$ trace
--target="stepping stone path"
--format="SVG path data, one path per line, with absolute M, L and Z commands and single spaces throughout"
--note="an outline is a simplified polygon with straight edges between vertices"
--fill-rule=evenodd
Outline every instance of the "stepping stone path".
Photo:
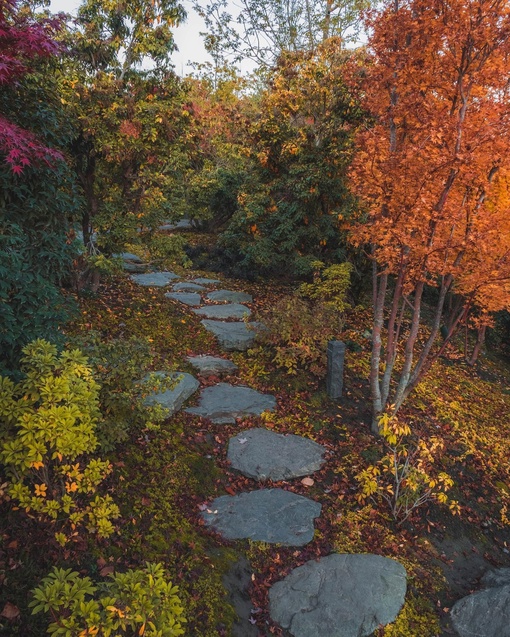
M 394 560 L 376 555 L 361 555 L 333 554 L 318 560 L 310 561 L 295 569 L 283 580 L 273 585 L 269 591 L 270 613 L 273 620 L 296 637 L 368 637 L 380 625 L 387 625 L 395 620 L 404 603 L 406 588 L 406 572 L 403 566 Z
M 149 265 L 143 262 L 143 260 L 135 254 L 127 252 L 123 252 L 125 253 L 111 255 L 114 257 L 120 258 L 123 262 L 122 266 L 125 271 L 135 273 L 145 273 L 149 267 Z
M 262 328 L 262 324 L 257 322 L 243 323 L 245 322 L 228 322 L 205 319 L 200 322 L 205 328 L 216 336 L 221 347 L 227 351 L 245 351 L 251 347 L 256 337 L 256 330 Z
M 271 617 L 294 637 L 369 637 L 377 627 L 393 622 L 403 605 L 406 589 L 406 571 L 397 561 L 375 555 L 349 555 L 333 554 L 295 568 L 285 579 L 273 585 L 269 592 Z M 250 491 L 216 498 L 207 507 L 201 506 L 201 516 L 205 524 L 229 540 L 243 539 L 301 547 L 314 539 L 314 521 L 321 513 L 321 503 L 286 490 L 276 488 Z M 256 480 L 288 480 L 311 474 L 320 469 L 325 461 L 325 448 L 309 439 L 294 435 L 283 435 L 261 428 L 246 429 L 229 440 L 228 457 L 233 468 Z M 228 303 L 224 305 L 202 305 L 201 293 L 209 286 L 220 284 L 218 279 L 199 277 L 193 280 L 176 283 L 166 297 L 201 308 L 193 311 L 208 318 L 201 321 L 204 328 L 214 334 L 224 351 L 246 351 L 252 344 L 256 335 L 265 326 L 256 322 L 213 320 L 218 318 L 241 319 L 251 311 L 241 303 L 254 301 L 248 293 L 226 290 L 215 290 L 206 294 L 206 303 Z M 207 418 L 217 424 L 235 423 L 237 418 L 249 417 L 276 409 L 275 397 L 244 386 L 219 383 L 202 390 L 198 406 L 186 408 L 187 413 Z M 495 609 L 483 599 L 476 613 L 469 610 L 474 606 L 470 599 L 488 592 L 477 593 L 459 602 L 452 610 L 452 617 L 459 626 L 470 627 L 477 612 L 487 632 L 476 633 L 477 637 L 510 637 L 510 577 L 508 583 L 492 589 L 500 595 L 494 602 L 502 619 L 498 625 L 490 614 Z M 146 404 L 161 404 L 173 413 L 199 388 L 199 382 L 190 374 L 184 374 L 174 389 L 155 393 L 146 399 Z M 233 374 L 239 369 L 231 360 L 203 355 L 186 358 L 203 376 Z M 133 280 L 141 285 L 165 287 L 178 276 L 171 272 L 132 275 Z M 246 618 L 239 620 L 236 634 L 249 636 L 253 627 Z M 475 633 L 460 628 L 460 637 L 474 637 Z M 486 629 L 492 621 L 495 627 L 492 631 Z
M 264 489 L 231 496 L 222 496 L 214 500 L 206 511 L 201 514 L 206 524 L 218 532 L 227 539 L 248 539 L 270 543 L 277 543 L 289 546 L 302 546 L 311 541 L 314 535 L 314 519 L 320 516 L 321 504 L 305 497 L 280 489 Z
M 207 299 L 211 301 L 218 302 L 241 303 L 249 303 L 253 302 L 253 297 L 249 294 L 242 292 L 233 291 L 225 290 L 216 290 L 207 294 Z
M 226 383 L 220 383 L 202 390 L 200 397 L 199 406 L 186 409 L 187 413 L 198 415 L 210 419 L 213 423 L 220 424 L 235 423 L 236 419 L 245 416 L 259 415 L 265 411 L 274 411 L 277 402 L 274 397 L 244 386 L 236 386 Z
M 164 378 L 168 377 L 172 379 L 177 379 L 177 385 L 171 389 L 159 391 L 147 396 L 144 401 L 144 404 L 150 406 L 158 404 L 167 410 L 170 416 L 180 409 L 187 398 L 197 391 L 200 385 L 198 381 L 190 374 L 182 372 L 176 372 L 168 373 L 160 371 L 152 374 L 160 378 Z M 147 376 L 145 380 L 150 379 Z
M 172 289 L 176 292 L 200 292 L 205 290 L 206 288 L 202 285 L 190 282 L 181 282 L 174 285 Z
M 262 481 L 269 479 L 275 481 L 285 480 L 308 475 L 320 469 L 324 461 L 325 448 L 311 440 L 300 436 L 290 434 L 286 435 L 280 434 L 261 428 L 256 428 L 242 432 L 230 439 L 227 457 L 233 468 L 238 470 L 246 476 Z
M 251 316 L 251 310 L 242 304 L 234 303 L 235 304 L 217 305 L 208 306 L 192 311 L 197 315 L 212 319 L 242 319 L 246 316 Z
M 186 357 L 192 366 L 196 368 L 202 376 L 207 377 L 212 375 L 217 376 L 232 374 L 236 372 L 238 368 L 232 361 L 214 356 L 200 355 L 202 356 Z
M 194 307 L 200 306 L 202 300 L 200 295 L 196 293 L 184 292 L 172 292 L 167 294 L 166 292 L 165 297 L 178 301 L 186 305 Z
M 179 276 L 172 272 L 166 271 L 161 272 L 157 272 L 142 274 L 135 274 L 131 276 L 132 280 L 140 285 L 150 287 L 164 287 L 168 285 L 171 281 L 179 278 Z
M 486 574 L 480 581 L 485 590 L 480 590 L 469 595 L 456 602 L 452 608 L 451 615 L 453 626 L 461 637 L 510 637 L 510 568 L 501 568 Z

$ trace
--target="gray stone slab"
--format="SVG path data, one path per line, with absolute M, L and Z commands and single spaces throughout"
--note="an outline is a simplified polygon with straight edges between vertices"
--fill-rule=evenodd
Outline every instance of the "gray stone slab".
M 311 440 L 303 437 L 291 434 L 280 434 L 261 428 L 254 428 L 240 433 L 230 439 L 227 456 L 231 463 L 232 467 L 238 470 L 248 477 L 260 480 L 270 479 L 276 481 L 308 475 L 320 469 L 324 461 L 325 448 Z
M 196 293 L 186 292 L 168 292 L 170 293 L 165 293 L 165 297 L 178 301 L 186 305 L 190 306 L 195 307 L 200 305 L 202 300 L 200 295 Z
M 186 409 L 187 413 L 201 416 L 210 419 L 213 423 L 222 424 L 235 423 L 236 418 L 258 415 L 265 411 L 274 411 L 276 404 L 274 396 L 262 393 L 245 386 L 236 386 L 226 383 L 220 383 L 202 390 L 198 406 Z
M 199 309 L 193 311 L 197 315 L 212 319 L 241 319 L 245 317 L 249 317 L 251 314 L 251 310 L 246 306 L 236 303 L 231 304 L 205 306 Z
M 169 222 L 162 224 L 158 229 L 162 230 L 187 229 L 191 229 L 192 225 L 191 220 L 187 219 L 182 219 L 177 222 Z
M 167 271 L 157 272 L 142 274 L 135 274 L 130 277 L 138 284 L 143 286 L 154 287 L 164 287 L 168 285 L 172 281 L 179 278 L 179 276 L 172 272 Z
M 257 331 L 264 327 L 261 323 L 257 322 L 243 323 L 245 322 L 226 322 L 215 320 L 204 319 L 201 322 L 204 327 L 216 336 L 221 347 L 228 351 L 245 351 L 251 347 L 256 337 Z
M 183 403 L 200 387 L 199 382 L 190 374 L 182 372 L 174 372 L 168 373 L 160 371 L 152 374 L 162 378 L 169 377 L 177 380 L 176 386 L 172 389 L 156 392 L 147 396 L 144 401 L 145 405 L 150 406 L 158 404 L 169 411 L 169 415 L 173 414 L 181 408 Z
M 112 255 L 118 257 L 125 261 L 130 261 L 134 263 L 143 263 L 143 260 L 138 256 L 132 253 L 126 252 L 119 254 Z
M 192 282 L 202 285 L 211 285 L 215 284 L 220 283 L 220 281 L 216 279 L 208 278 L 204 277 L 200 277 L 192 280 Z
M 311 541 L 314 535 L 314 519 L 320 516 L 321 505 L 315 501 L 282 489 L 264 489 L 233 496 L 222 496 L 214 500 L 206 511 L 202 512 L 202 516 L 206 523 L 228 540 L 248 538 L 255 541 L 284 544 L 290 546 L 302 546 Z
M 206 377 L 212 375 L 217 376 L 234 373 L 238 370 L 238 366 L 236 364 L 229 360 L 217 357 L 205 355 L 200 355 L 193 357 L 187 357 L 187 360 L 198 370 L 201 375 Z
M 206 289 L 204 286 L 192 282 L 186 281 L 184 282 L 180 282 L 175 284 L 172 289 L 176 292 L 200 292 Z
M 227 290 L 218 290 L 210 292 L 207 296 L 207 298 L 212 301 L 218 302 L 225 301 L 231 303 L 250 303 L 253 301 L 253 297 L 249 294 L 244 292 L 233 291 Z
M 122 267 L 124 271 L 132 273 L 145 273 L 149 268 L 149 264 L 126 262 L 123 262 Z
M 510 568 L 502 568 L 487 572 L 480 582 L 487 589 L 475 592 L 461 599 L 454 604 L 451 611 L 452 624 L 460 637 L 510 637 Z
M 387 625 L 395 620 L 403 605 L 406 591 L 406 572 L 403 566 L 395 560 L 376 555 L 363 555 L 333 554 L 316 561 L 310 561 L 295 569 L 283 580 L 273 585 L 269 592 L 271 618 L 295 637 L 368 637 L 380 625 Z

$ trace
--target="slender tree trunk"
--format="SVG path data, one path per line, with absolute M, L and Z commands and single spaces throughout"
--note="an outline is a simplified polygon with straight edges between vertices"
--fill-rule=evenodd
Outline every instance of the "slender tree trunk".
M 487 325 L 481 325 L 478 329 L 477 338 L 471 357 L 467 361 L 468 365 L 474 366 L 479 356 L 480 352 L 485 340 Z
M 388 281 L 388 275 L 385 273 L 378 274 L 377 265 L 374 259 L 373 264 L 373 279 L 374 309 L 371 364 L 370 381 L 371 393 L 373 408 L 373 418 L 371 428 L 372 432 L 378 434 L 379 430 L 378 420 L 384 409 L 385 405 L 382 400 L 381 388 L 379 380 L 380 365 L 381 361 L 382 338 L 382 334 L 386 293 Z

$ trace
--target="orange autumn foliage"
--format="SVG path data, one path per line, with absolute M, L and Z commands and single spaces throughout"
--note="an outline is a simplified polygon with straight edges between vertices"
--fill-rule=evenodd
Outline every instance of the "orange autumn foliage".
M 351 185 L 362 203 L 359 222 L 352 232 L 352 240 L 359 245 L 369 243 L 374 261 L 374 329 L 371 382 L 375 417 L 392 404 L 396 411 L 441 351 L 435 345 L 448 293 L 462 296 L 460 312 L 449 328 L 448 340 L 473 306 L 484 314 L 510 306 L 510 108 L 508 78 L 510 71 L 510 5 L 504 0 L 393 0 L 367 16 L 371 34 L 368 60 L 351 75 L 358 78 L 363 104 L 373 117 L 373 125 L 357 135 L 358 152 L 351 170 Z M 422 294 L 427 285 L 439 289 L 432 323 L 424 334 L 420 319 Z M 397 367 L 398 376 L 395 390 L 390 389 Z M 410 317 L 410 328 L 403 330 L 407 313 Z M 387 331 L 382 327 L 385 314 L 389 317 Z

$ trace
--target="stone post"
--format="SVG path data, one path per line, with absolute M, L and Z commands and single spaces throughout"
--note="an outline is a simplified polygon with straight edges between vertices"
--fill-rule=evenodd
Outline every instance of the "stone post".
M 342 341 L 329 341 L 327 348 L 327 394 L 332 399 L 338 399 L 342 396 L 343 382 L 343 376 L 345 352 L 346 346 Z

